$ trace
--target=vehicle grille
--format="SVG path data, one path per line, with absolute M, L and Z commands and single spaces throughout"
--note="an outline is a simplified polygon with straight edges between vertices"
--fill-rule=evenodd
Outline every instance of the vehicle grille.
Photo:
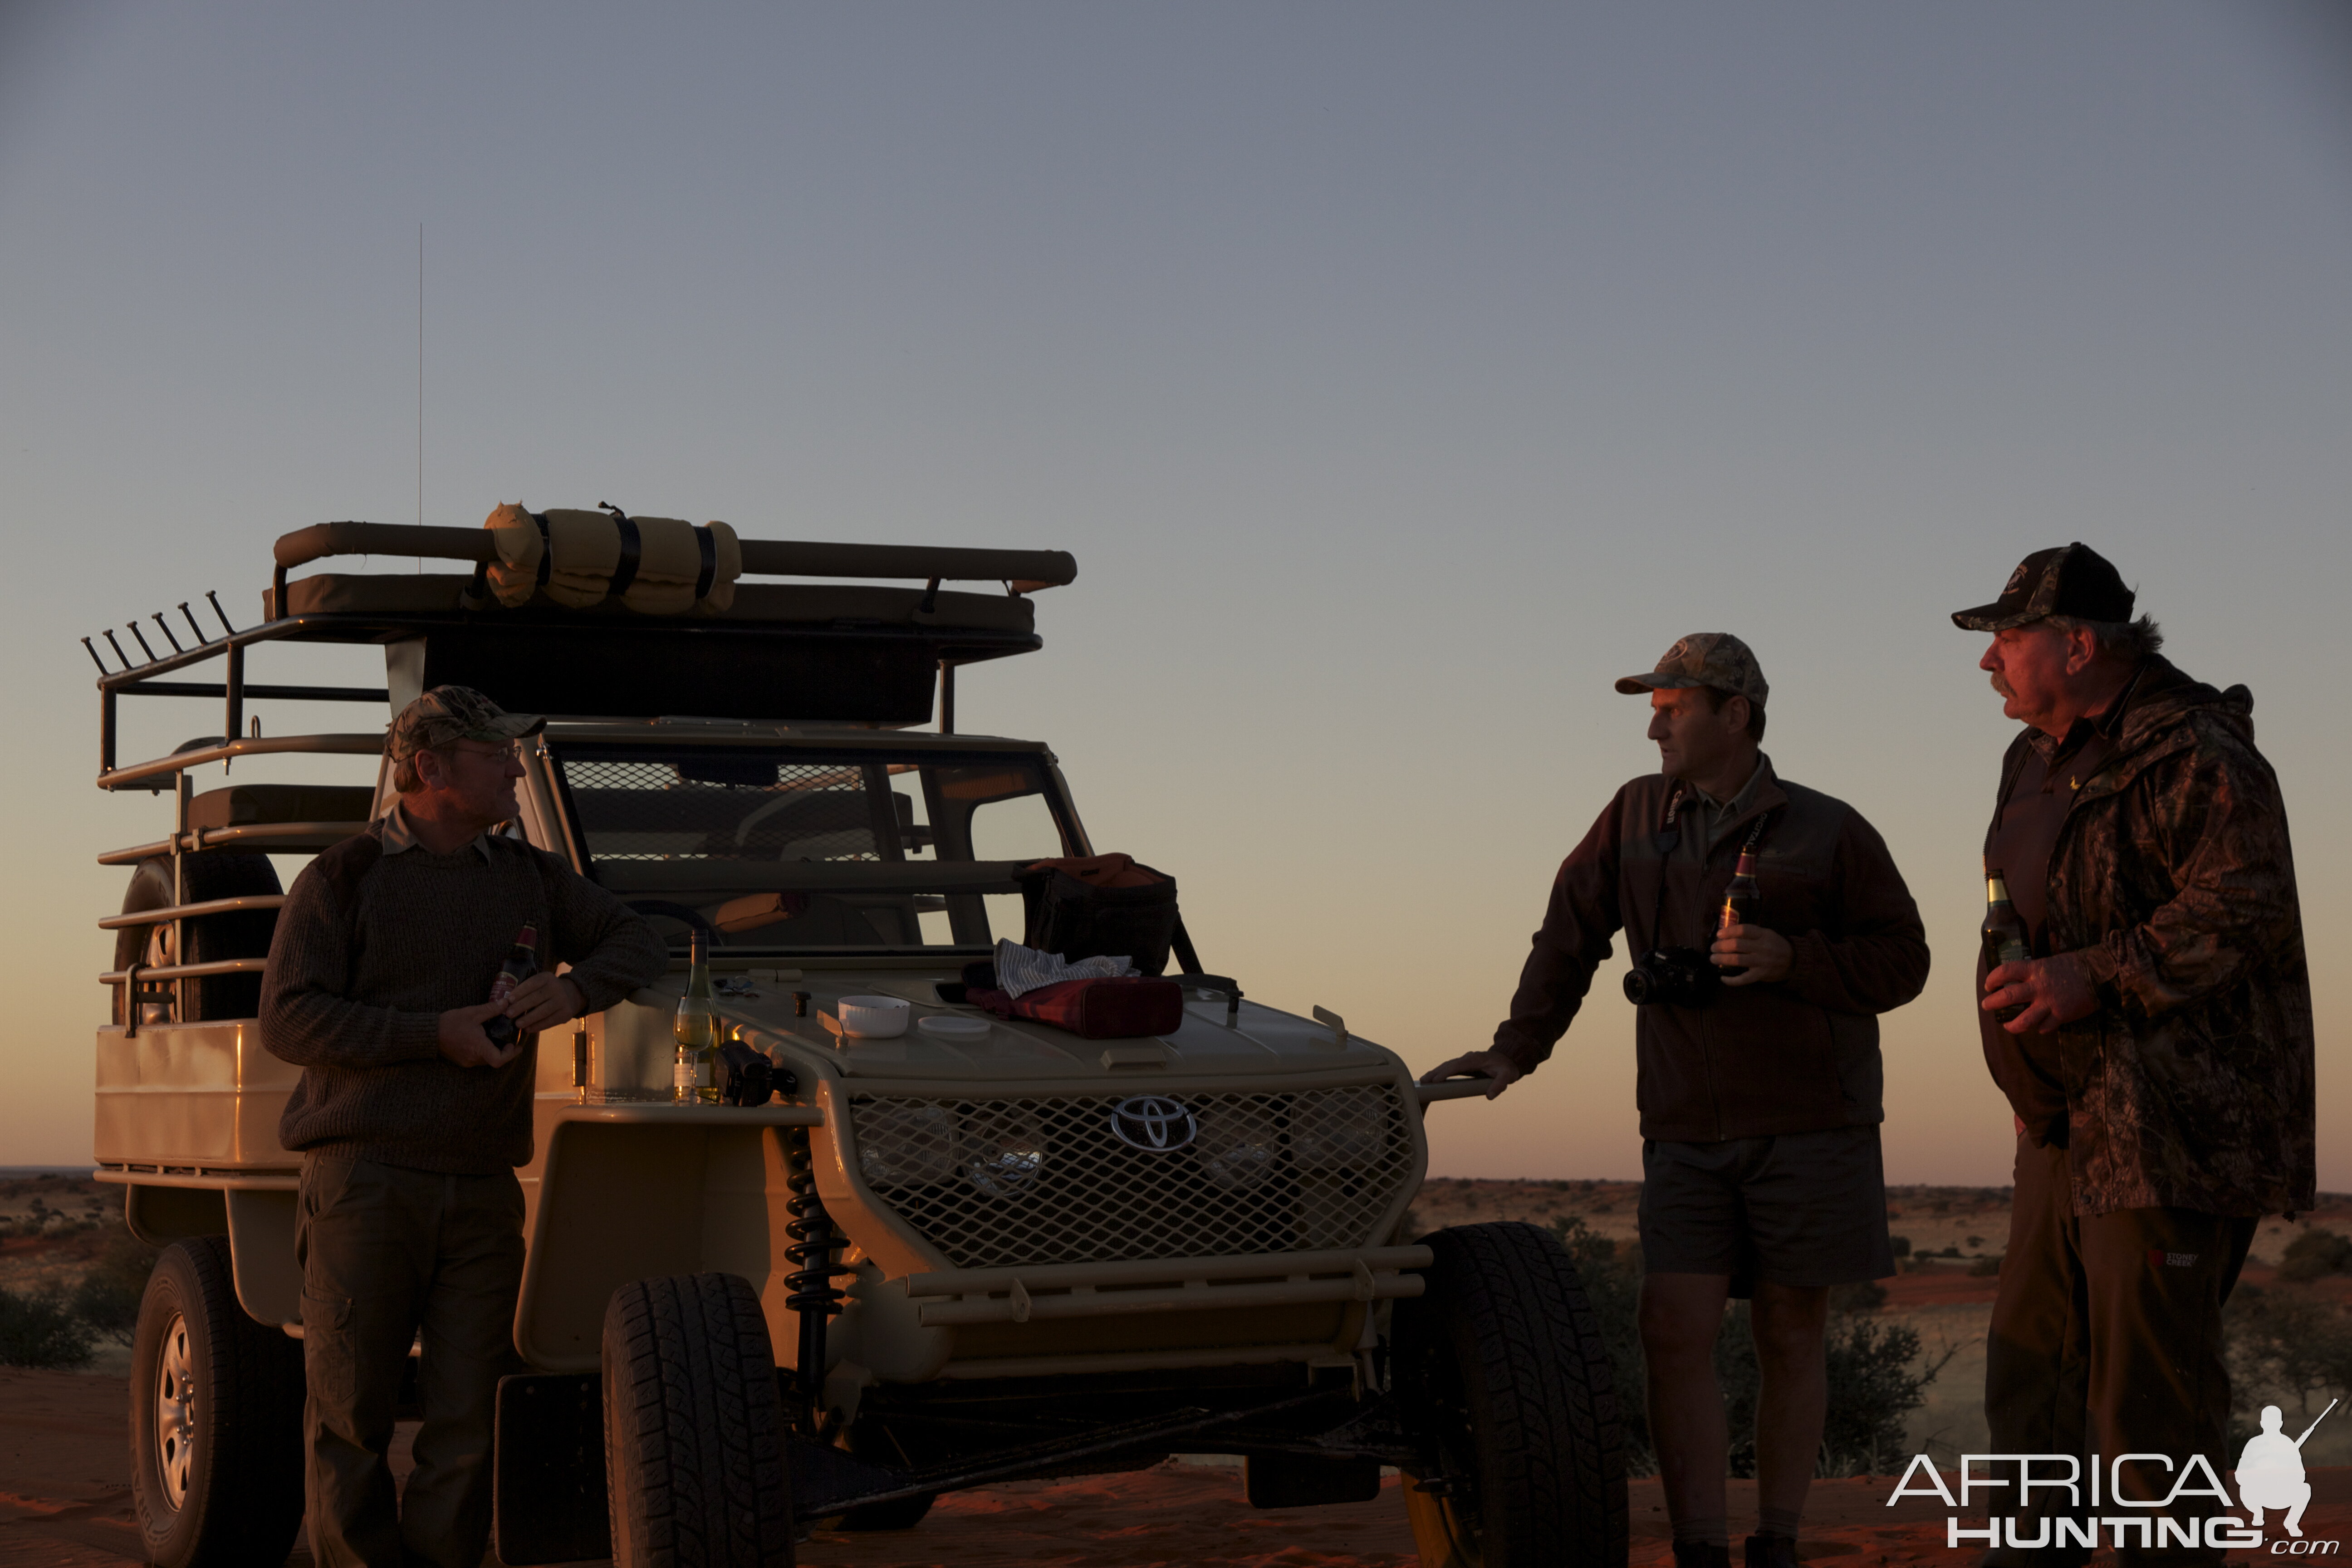
M 861 1172 L 870 1190 L 961 1268 L 1280 1253 L 1364 1246 L 1412 1172 L 1412 1144 L 1394 1085 L 1381 1084 L 1278 1094 L 1174 1094 L 1199 1131 L 1183 1148 L 1135 1148 L 1113 1132 L 1114 1112 L 1141 1097 L 1116 1096 L 992 1100 L 954 1100 L 856 1095 L 849 1101 Z

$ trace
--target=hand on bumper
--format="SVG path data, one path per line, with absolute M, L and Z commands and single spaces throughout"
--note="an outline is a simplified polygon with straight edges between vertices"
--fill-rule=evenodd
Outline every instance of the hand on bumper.
M 1435 1083 L 1450 1078 L 1486 1077 L 1491 1081 L 1485 1098 L 1492 1100 L 1524 1075 L 1522 1070 L 1499 1052 L 1488 1050 L 1465 1054 L 1445 1062 L 1423 1074 L 1419 1081 L 1425 1084 Z

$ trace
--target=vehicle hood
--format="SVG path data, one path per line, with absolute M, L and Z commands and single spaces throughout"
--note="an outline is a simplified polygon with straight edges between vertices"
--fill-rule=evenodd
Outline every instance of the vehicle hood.
M 728 1021 L 747 1026 L 753 1045 L 816 1053 L 833 1070 L 848 1079 L 1066 1079 L 1097 1075 L 1124 1082 L 1144 1078 L 1286 1074 L 1377 1068 L 1393 1060 L 1386 1050 L 1357 1037 L 1341 1044 L 1333 1027 L 1244 1000 L 1231 1026 L 1224 998 L 1189 991 L 1181 1027 L 1167 1035 L 1094 1041 L 1042 1023 L 998 1018 L 977 1007 L 942 1004 L 930 979 L 811 972 L 795 980 L 754 982 L 754 994 L 719 997 L 719 1011 Z M 826 1029 L 819 1013 L 835 1012 L 842 995 L 887 994 L 909 1002 L 912 1014 L 906 1034 L 890 1039 L 838 1038 Z M 988 1035 L 970 1041 L 940 1039 L 919 1029 L 919 1018 L 940 1014 L 977 1019 L 990 1025 Z M 792 992 L 810 992 L 809 1015 L 796 1017 Z M 670 977 L 668 995 L 678 995 L 678 978 Z

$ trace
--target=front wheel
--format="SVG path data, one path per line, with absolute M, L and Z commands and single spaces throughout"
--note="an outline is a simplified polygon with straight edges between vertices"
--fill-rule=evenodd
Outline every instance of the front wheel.
M 1422 1238 L 1434 1252 L 1423 1296 L 1397 1303 L 1394 1348 L 1399 1394 L 1425 1461 L 1403 1479 L 1408 1512 L 1423 1568 L 1623 1568 L 1629 1552 L 1623 1444 L 1605 1343 L 1573 1262 L 1557 1239 L 1535 1226 L 1513 1222 L 1451 1227 Z
M 162 1568 L 236 1568 L 285 1561 L 304 1514 L 302 1440 L 303 1365 L 300 1343 L 247 1315 L 235 1298 L 228 1239 L 211 1236 L 179 1241 L 162 1253 L 146 1287 L 134 1334 L 129 1416 L 131 1477 L 137 1522 L 149 1561 Z
M 792 1512 L 772 1349 L 758 1298 L 748 1281 L 735 1275 L 705 1273 L 637 1280 L 616 1290 L 607 1308 L 602 1342 L 607 1480 L 614 1568 L 791 1568 L 793 1559 Z

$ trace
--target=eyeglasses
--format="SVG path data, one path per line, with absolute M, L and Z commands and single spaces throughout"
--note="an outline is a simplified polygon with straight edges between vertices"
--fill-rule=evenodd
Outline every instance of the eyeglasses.
M 516 752 L 512 742 L 492 747 L 457 742 L 454 742 L 443 749 L 447 752 L 499 760 L 511 759 Z

